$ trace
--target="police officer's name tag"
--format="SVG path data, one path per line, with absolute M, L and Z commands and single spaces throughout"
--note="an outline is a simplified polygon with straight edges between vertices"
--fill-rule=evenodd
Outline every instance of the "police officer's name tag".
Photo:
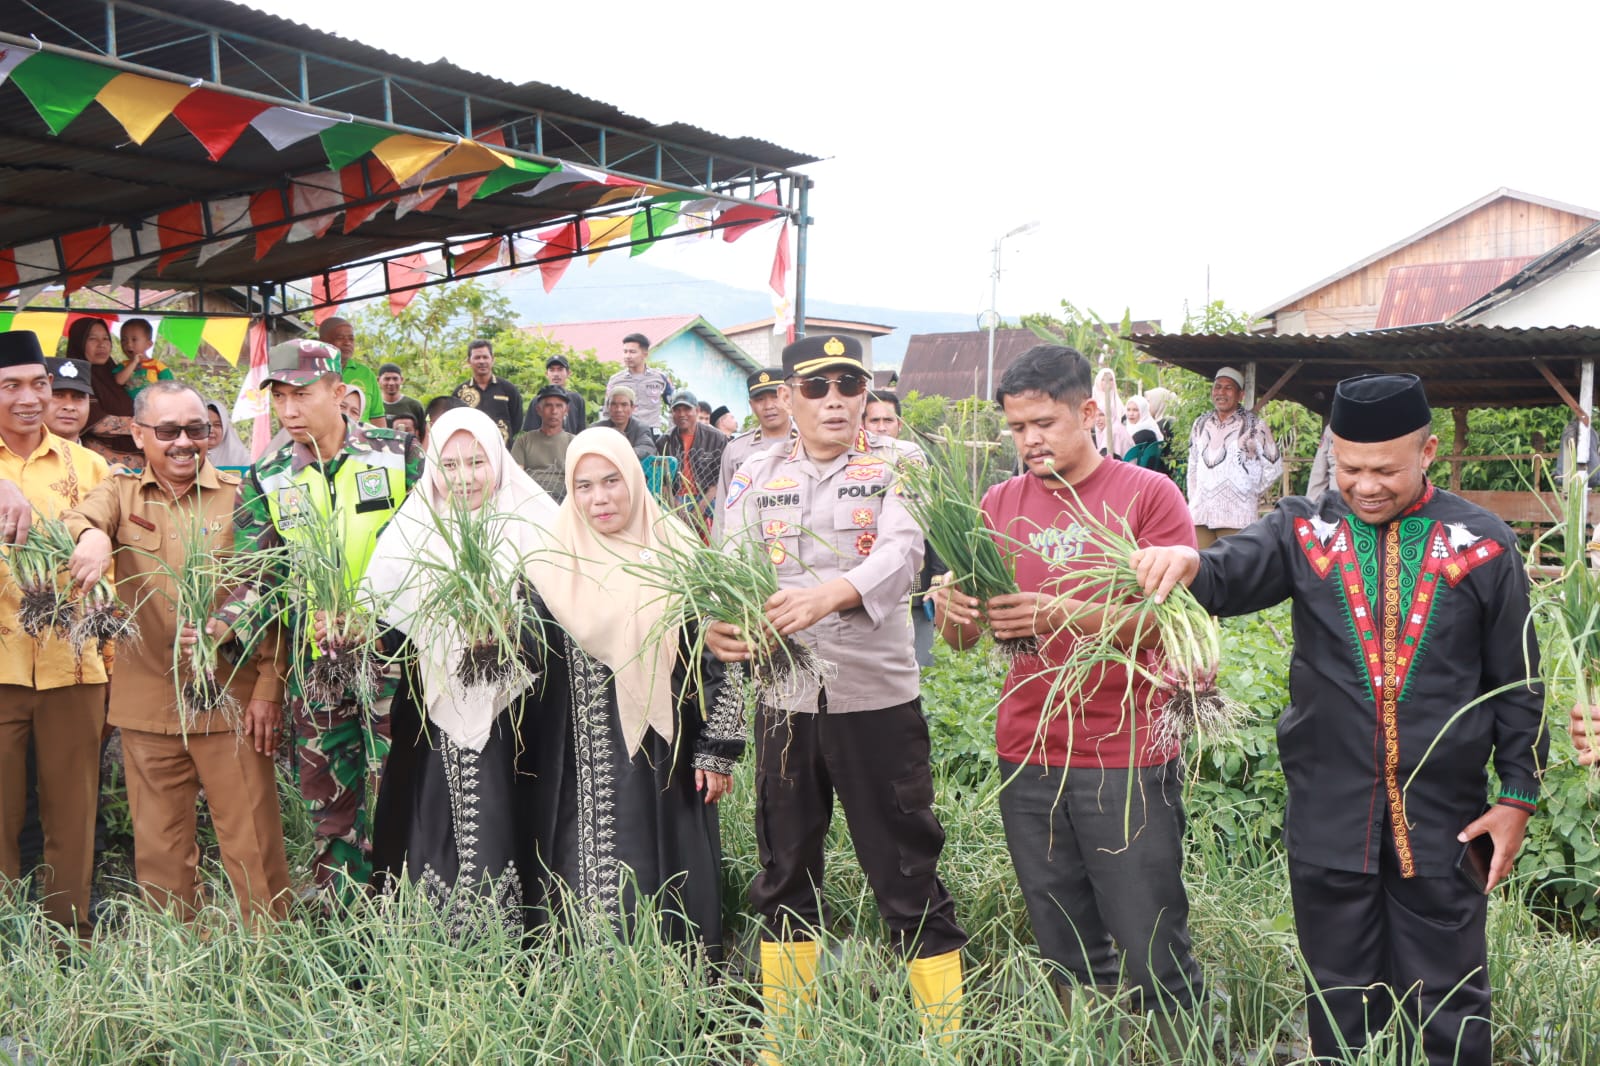
M 388 498 L 388 479 L 384 470 L 368 470 L 358 474 L 356 482 L 358 497 L 360 501 L 382 500 Z

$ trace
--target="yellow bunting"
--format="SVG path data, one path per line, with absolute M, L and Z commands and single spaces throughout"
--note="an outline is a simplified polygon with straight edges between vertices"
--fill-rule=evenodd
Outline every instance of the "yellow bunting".
M 41 348 L 47 357 L 54 357 L 65 330 L 68 316 L 64 311 L 42 312 L 21 311 L 15 314 L 10 328 L 14 331 L 30 331 L 36 334 Z
M 592 251 L 588 258 L 591 265 L 598 257 L 601 249 L 616 240 L 631 237 L 633 220 L 630 214 L 621 217 L 589 219 L 589 240 L 587 246 Z
M 155 79 L 132 73 L 123 73 L 116 76 L 99 91 L 95 98 L 119 123 L 133 142 L 142 145 L 192 90 L 187 85 Z
M 427 172 L 428 181 L 437 181 L 468 174 L 477 174 L 490 172 L 502 166 L 514 165 L 514 158 L 489 146 L 470 140 L 464 140 Z
M 250 323 L 249 318 L 239 317 L 208 318 L 201 334 L 202 341 L 209 345 L 231 365 L 236 366 L 239 361 Z
M 371 152 L 390 173 L 397 184 L 402 184 L 434 161 L 452 147 L 451 142 L 409 134 L 400 134 L 385 139 L 374 147 Z

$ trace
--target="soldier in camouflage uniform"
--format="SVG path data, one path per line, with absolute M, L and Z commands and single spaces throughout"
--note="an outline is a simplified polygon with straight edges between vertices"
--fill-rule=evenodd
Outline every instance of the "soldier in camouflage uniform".
M 292 440 L 256 463 L 245 476 L 234 524 L 237 551 L 271 549 L 296 540 L 296 515 L 308 509 L 335 523 L 342 539 L 347 583 L 352 589 L 360 581 L 379 533 L 421 475 L 422 451 L 413 435 L 347 421 L 338 404 L 344 392 L 338 351 L 318 341 L 290 341 L 272 348 L 265 383 L 271 389 L 274 412 Z M 299 788 L 312 818 L 317 842 L 313 873 L 318 887 L 333 888 L 341 871 L 356 885 L 366 885 L 371 875 L 366 805 L 369 788 L 375 783 L 389 746 L 388 706 L 395 678 L 386 674 L 373 707 L 363 708 L 350 693 L 333 706 L 311 700 L 305 695 L 304 675 L 315 654 L 311 620 L 293 592 L 303 584 L 282 571 L 271 575 L 270 588 L 243 588 L 219 611 L 219 620 L 244 635 L 280 610 L 294 638 L 286 701 L 296 743 Z

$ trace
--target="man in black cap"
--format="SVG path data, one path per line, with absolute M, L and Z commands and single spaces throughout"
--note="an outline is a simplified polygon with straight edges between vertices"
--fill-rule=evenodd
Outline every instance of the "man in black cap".
M 80 437 L 88 422 L 92 392 L 89 364 L 84 360 L 61 358 L 51 358 L 46 360 L 50 375 L 52 394 L 46 410 L 45 423 L 52 433 L 74 443 L 80 443 Z
M 1430 484 L 1425 474 L 1437 451 L 1428 402 L 1416 376 L 1395 373 L 1347 379 L 1337 386 L 1332 409 L 1334 488 L 1318 499 L 1285 497 L 1272 513 L 1203 552 L 1181 547 L 1150 548 L 1134 555 L 1146 591 L 1159 600 L 1181 580 L 1217 615 L 1242 615 L 1292 598 L 1294 638 L 1290 705 L 1277 729 L 1288 794 L 1285 840 L 1300 946 L 1310 972 L 1308 1017 L 1314 1055 L 1337 1058 L 1367 1046 L 1369 1035 L 1391 1025 L 1402 1044 L 1419 1032 L 1428 1063 L 1485 1066 L 1491 1062 L 1490 998 L 1485 932 L 1486 892 L 1509 873 L 1536 804 L 1548 743 L 1526 575 L 1515 536 L 1498 517 Z M 1493 762 L 1499 791 L 1490 796 L 1485 766 Z
M 700 403 L 693 393 L 683 389 L 675 394 L 670 402 L 671 428 L 662 435 L 659 445 L 659 455 L 676 460 L 676 481 L 672 495 L 679 512 L 702 539 L 709 541 L 719 473 L 728 439 L 723 433 L 698 419 Z
M 870 378 L 857 340 L 824 334 L 792 343 L 783 351 L 783 372 L 793 397 L 794 443 L 767 447 L 746 460 L 732 477 L 719 521 L 730 542 L 757 543 L 776 567 L 780 590 L 764 605 L 767 621 L 832 665 L 826 680 L 797 678 L 780 691 L 762 691 L 756 717 L 757 839 L 761 869 L 748 894 L 761 926 L 762 997 L 770 1021 L 788 1014 L 789 997 L 809 998 L 817 960 L 816 936 L 822 927 L 823 848 L 837 795 L 857 854 L 895 948 L 907 960 L 912 990 L 928 1029 L 946 1041 L 959 1025 L 964 931 L 956 919 L 954 902 L 936 872 L 945 836 L 934 811 L 928 730 L 920 705 L 920 677 L 912 644 L 908 597 L 922 557 L 923 536 L 898 493 L 898 463 L 922 458 L 916 448 L 870 434 L 860 425 Z M 719 622 L 707 628 L 707 645 L 725 663 L 749 660 L 748 635 Z
M 565 431 L 574 435 L 582 432 L 588 426 L 584 398 L 580 393 L 567 387 L 571 373 L 570 361 L 563 354 L 554 354 L 547 359 L 545 367 L 548 385 L 560 389 L 566 397 L 567 405 L 563 423 Z M 526 433 L 539 429 L 543 421 L 536 405 L 529 409 L 522 428 Z M 542 389 L 538 396 L 547 395 Z
M 389 426 L 394 426 L 393 419 L 397 417 L 409 417 L 418 433 L 425 420 L 423 406 L 418 399 L 402 394 L 403 372 L 398 364 L 390 362 L 381 365 L 377 375 L 378 385 L 386 416 L 390 419 Z
M 574 435 L 564 428 L 568 411 L 566 390 L 554 384 L 548 384 L 539 390 L 530 411 L 539 417 L 539 423 L 531 428 L 525 426 L 510 449 L 511 456 L 526 472 L 558 502 L 566 496 L 565 471 L 566 450 Z
M 792 442 L 795 432 L 790 413 L 790 395 L 782 366 L 763 368 L 747 376 L 747 387 L 751 411 L 757 416 L 758 426 L 731 436 L 722 457 L 719 475 L 717 498 L 725 501 L 729 482 L 741 463 L 757 452 L 775 444 Z

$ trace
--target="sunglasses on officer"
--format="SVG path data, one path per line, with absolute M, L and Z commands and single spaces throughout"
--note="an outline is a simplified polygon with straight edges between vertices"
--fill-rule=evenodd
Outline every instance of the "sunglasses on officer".
M 136 424 L 152 432 L 158 441 L 171 442 L 181 434 L 193 441 L 207 440 L 212 432 L 212 427 L 208 420 L 181 425 L 169 424 L 154 425 L 136 421 Z
M 836 378 L 819 375 L 795 379 L 795 384 L 801 396 L 811 400 L 820 400 L 827 396 L 831 387 L 836 385 L 841 396 L 847 398 L 853 398 L 865 392 L 868 384 L 868 378 L 859 374 L 845 373 Z

